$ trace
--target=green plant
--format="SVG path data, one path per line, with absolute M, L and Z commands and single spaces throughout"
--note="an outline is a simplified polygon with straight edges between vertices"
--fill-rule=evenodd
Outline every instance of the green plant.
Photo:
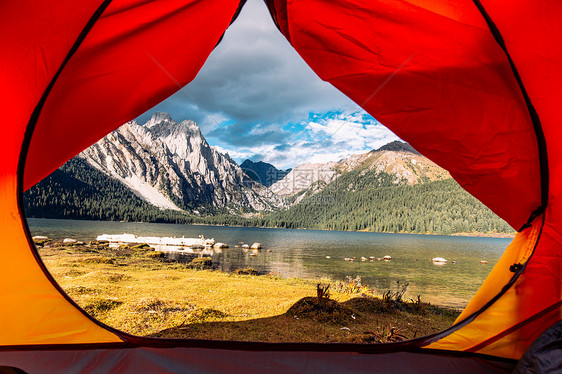
M 149 245 L 145 243 L 141 243 L 139 244 L 133 245 L 129 248 L 138 250 L 140 249 L 144 249 L 149 250 L 153 248 Z
M 103 257 L 90 257 L 92 258 L 87 258 L 81 261 L 82 263 L 87 264 L 108 264 L 115 265 L 116 263 L 114 259 Z
M 346 281 L 339 281 L 334 283 L 332 289 L 336 292 L 344 294 L 362 294 L 371 296 L 375 296 L 375 291 L 371 289 L 366 285 L 363 286 L 360 275 L 353 278 L 350 276 L 346 276 Z
M 402 302 L 402 299 L 407 290 L 409 283 L 407 282 L 401 285 L 400 286 L 400 281 L 395 282 L 397 283 L 396 288 L 397 286 L 395 293 L 390 290 L 389 290 L 382 294 L 383 301 L 388 302 L 394 302 L 398 303 Z M 418 299 L 421 303 L 421 301 L 418 295 Z
M 371 335 L 363 339 L 368 342 L 385 343 L 397 342 L 409 339 L 408 337 L 400 333 L 400 329 L 393 326 L 389 324 L 383 327 L 376 326 L 375 331 L 365 331 L 365 334 Z
M 324 299 L 329 299 L 330 295 L 329 289 L 330 285 L 331 284 L 324 284 L 318 283 L 317 286 L 317 301 L 320 302 Z
M 89 314 L 95 317 L 99 316 L 99 315 L 107 312 L 121 305 L 123 302 L 111 299 L 95 299 L 84 306 L 84 310 Z
M 165 253 L 157 251 L 150 251 L 145 254 L 146 257 L 154 259 L 165 258 Z
M 186 266 L 193 269 L 207 269 L 212 267 L 212 261 L 211 257 L 199 257 L 194 259 Z
M 242 275 L 252 275 L 256 276 L 259 275 L 258 271 L 252 268 L 246 268 L 242 269 L 237 269 L 235 270 L 235 274 Z

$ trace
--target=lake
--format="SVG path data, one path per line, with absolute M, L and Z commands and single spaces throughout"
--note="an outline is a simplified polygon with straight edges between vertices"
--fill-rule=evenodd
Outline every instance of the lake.
M 196 225 L 86 221 L 29 218 L 28 222 L 33 235 L 44 235 L 54 239 L 73 238 L 85 241 L 94 240 L 99 234 L 121 234 L 126 233 L 145 236 L 161 236 L 196 237 L 200 235 L 228 244 L 231 248 L 210 252 L 215 268 L 225 271 L 233 271 L 238 268 L 252 267 L 262 273 L 274 273 L 285 277 L 346 279 L 347 276 L 361 277 L 362 282 L 381 293 L 387 290 L 396 290 L 397 280 L 402 284 L 409 282 L 406 298 L 421 295 L 421 299 L 435 304 L 460 308 L 464 307 L 477 290 L 512 239 L 356 232 L 236 227 Z M 176 252 L 168 256 L 181 261 L 188 261 L 203 254 L 195 251 Z M 233 247 L 243 242 L 250 244 L 258 241 L 264 248 L 259 252 Z M 361 257 L 381 257 L 391 255 L 392 261 L 360 261 Z M 443 257 L 451 262 L 444 265 L 434 265 L 431 260 L 435 257 Z M 346 257 L 357 257 L 355 262 L 343 261 Z M 489 261 L 486 265 L 480 264 L 481 260 Z

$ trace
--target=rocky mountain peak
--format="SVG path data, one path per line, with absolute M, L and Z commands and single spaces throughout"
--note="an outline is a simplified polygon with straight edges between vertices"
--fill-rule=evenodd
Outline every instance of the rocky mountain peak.
M 151 119 L 144 124 L 147 128 L 151 128 L 156 125 L 160 125 L 163 123 L 175 123 L 170 114 L 163 112 L 156 112 L 152 115 Z
M 407 152 L 419 155 L 420 153 L 418 152 L 412 147 L 407 143 L 400 141 L 393 141 L 371 152 L 391 151 L 398 152 Z
M 225 156 L 208 145 L 196 123 L 188 120 L 177 123 L 168 113 L 155 113 L 149 121 L 143 125 L 138 125 L 135 121 L 131 121 L 107 136 L 80 154 L 88 163 L 104 173 L 121 181 L 146 201 L 164 209 L 198 210 L 231 208 L 236 209 L 244 208 L 257 211 L 266 210 L 280 204 L 281 200 L 260 184 L 247 182 L 247 177 L 237 164 L 229 157 Z

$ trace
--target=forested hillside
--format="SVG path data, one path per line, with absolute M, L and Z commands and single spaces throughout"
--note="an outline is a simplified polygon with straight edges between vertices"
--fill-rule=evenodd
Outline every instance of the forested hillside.
M 280 210 L 260 220 L 259 225 L 277 227 L 340 230 L 365 230 L 379 232 L 396 232 L 449 234 L 461 232 L 514 232 L 509 225 L 464 190 L 452 179 L 413 185 L 396 185 L 392 183 L 393 177 L 384 173 L 367 172 L 362 175 L 360 170 L 344 174 L 317 194 L 305 198 L 299 203 L 286 210 Z
M 76 157 L 65 164 L 42 181 L 24 193 L 25 210 L 27 217 L 83 219 L 120 221 L 185 222 L 187 217 L 184 213 L 170 210 L 161 210 L 137 197 L 134 193 L 120 182 L 109 177 L 90 166 L 83 159 Z

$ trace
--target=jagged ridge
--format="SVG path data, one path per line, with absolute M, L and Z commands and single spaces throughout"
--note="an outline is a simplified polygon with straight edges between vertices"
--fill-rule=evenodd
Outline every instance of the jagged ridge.
M 246 212 L 269 210 L 280 204 L 281 200 L 265 187 L 249 179 L 235 162 L 231 158 L 216 151 L 207 143 L 195 122 L 191 121 L 176 122 L 167 113 L 155 113 L 147 123 L 140 125 L 134 121 L 129 122 L 105 137 L 79 155 L 91 165 L 102 172 L 122 182 L 144 200 L 163 209 L 186 210 L 201 213 L 225 208 L 232 212 L 239 210 Z

